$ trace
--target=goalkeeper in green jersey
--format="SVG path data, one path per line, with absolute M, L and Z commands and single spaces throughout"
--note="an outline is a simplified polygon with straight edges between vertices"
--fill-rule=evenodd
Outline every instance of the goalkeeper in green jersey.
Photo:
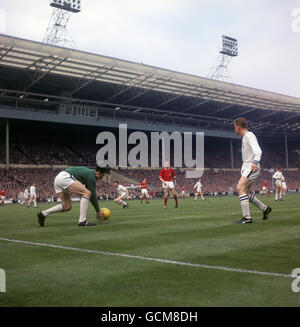
M 78 166 L 72 167 L 60 172 L 55 178 L 54 183 L 55 192 L 62 203 L 43 211 L 41 211 L 37 214 L 39 225 L 43 228 L 45 219 L 48 215 L 59 212 L 65 212 L 71 210 L 72 206 L 71 201 L 70 194 L 75 194 L 80 196 L 80 212 L 78 224 L 80 226 L 95 226 L 96 224 L 88 221 L 86 217 L 89 202 L 91 202 L 97 214 L 97 218 L 99 222 L 103 222 L 103 217 L 99 207 L 96 192 L 96 181 L 101 179 L 105 176 L 103 175 L 111 173 L 109 168 L 96 167 L 95 169 L 90 169 L 86 167 Z

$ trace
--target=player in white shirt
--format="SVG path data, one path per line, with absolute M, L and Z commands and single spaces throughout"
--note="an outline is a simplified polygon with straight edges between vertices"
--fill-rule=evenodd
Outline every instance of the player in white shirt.
M 24 193 L 22 190 L 19 194 L 18 198 L 20 202 L 20 203 L 23 207 L 24 203 Z
M 29 209 L 29 198 L 30 194 L 28 189 L 29 187 L 28 185 L 24 191 L 24 202 Z
M 228 191 L 228 196 L 233 196 L 234 193 L 232 185 L 230 185 Z
M 118 193 L 118 197 L 113 201 L 117 204 L 119 204 L 123 206 L 123 208 L 129 208 L 128 204 L 123 200 L 126 197 L 127 200 L 129 200 L 129 194 L 128 189 L 120 184 L 119 183 L 118 181 L 114 181 L 114 185 L 117 189 Z
M 37 208 L 36 194 L 36 190 L 35 183 L 33 183 L 30 187 L 30 200 L 28 204 L 29 205 L 33 202 L 35 208 Z
M 260 174 L 260 163 L 262 152 L 255 135 L 251 132 L 248 131 L 248 121 L 244 118 L 237 118 L 234 123 L 234 127 L 236 134 L 243 137 L 242 142 L 242 158 L 243 162 L 241 170 L 241 176 L 239 181 L 237 185 L 237 190 L 239 197 L 241 205 L 243 217 L 235 223 L 252 223 L 252 219 L 250 213 L 249 202 L 253 203 L 255 206 L 263 212 L 263 220 L 267 220 L 269 214 L 273 208 L 267 206 L 257 199 L 253 194 L 249 194 L 250 189 L 252 184 Z
M 201 178 L 198 179 L 200 180 L 198 180 L 193 188 L 194 190 L 196 187 L 196 192 L 194 200 L 197 200 L 198 195 L 200 194 L 200 195 L 203 201 L 204 199 L 202 192 L 202 188 L 203 186 L 201 182 Z
M 283 176 L 282 185 L 282 189 L 283 195 L 285 198 L 287 191 L 287 187 L 286 182 L 284 177 Z
M 278 194 L 279 196 L 279 198 L 282 202 L 282 194 L 283 190 L 282 185 L 283 178 L 284 178 L 282 173 L 283 169 L 282 168 L 278 168 L 276 172 L 273 174 L 272 178 L 275 179 L 276 190 L 275 195 L 275 201 L 279 200 L 278 199 Z

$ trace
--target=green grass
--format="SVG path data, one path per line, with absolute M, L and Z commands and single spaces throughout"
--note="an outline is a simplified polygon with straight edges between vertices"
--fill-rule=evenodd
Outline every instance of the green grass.
M 174 209 L 174 201 L 170 199 L 168 209 L 162 209 L 162 200 L 153 200 L 149 205 L 141 204 L 137 201 L 129 201 L 130 209 L 124 209 L 111 202 L 105 202 L 103 206 L 108 207 L 112 214 L 109 220 L 94 227 L 77 227 L 79 205 L 75 203 L 71 212 L 51 215 L 46 219 L 45 228 L 40 228 L 37 223 L 36 215 L 37 209 L 11 205 L 0 207 L 0 237 L 12 239 L 128 254 L 186 262 L 287 274 L 291 274 L 293 269 L 300 266 L 300 215 L 299 211 L 300 195 L 288 195 L 285 202 L 275 202 L 273 198 L 263 198 L 273 209 L 270 220 L 262 221 L 260 212 L 251 205 L 254 224 L 240 225 L 232 223 L 241 217 L 241 212 L 238 198 L 209 198 L 204 201 L 180 200 L 178 209 Z M 291 289 L 292 278 L 265 276 L 245 273 L 176 265 L 130 258 L 81 252 L 0 241 L 0 267 L 6 270 L 7 284 L 7 293 L 0 293 L 0 306 L 263 306 L 300 306 L 300 293 L 293 293 Z M 95 213 L 90 205 L 88 213 L 89 220 L 95 221 Z M 39 209 L 49 207 L 41 204 Z

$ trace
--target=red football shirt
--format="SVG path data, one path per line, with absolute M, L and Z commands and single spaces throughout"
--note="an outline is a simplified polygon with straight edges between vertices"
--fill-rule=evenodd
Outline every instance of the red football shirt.
M 265 187 L 267 186 L 267 182 L 265 180 L 263 183 L 264 188 Z
M 3 189 L 0 193 L 0 196 L 5 196 L 6 194 L 4 190 Z
M 182 188 L 182 191 L 186 190 L 185 189 L 184 185 Z
M 141 185 L 141 189 L 147 189 L 147 183 L 146 182 L 142 182 Z
M 160 172 L 160 173 L 159 177 L 163 179 L 163 181 L 173 181 L 171 180 L 176 179 L 176 177 L 172 168 L 166 169 L 167 168 L 162 168 Z

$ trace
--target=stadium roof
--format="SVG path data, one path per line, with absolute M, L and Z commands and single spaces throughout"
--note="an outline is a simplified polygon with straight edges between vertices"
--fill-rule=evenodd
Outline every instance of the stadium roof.
M 237 117 L 244 116 L 250 121 L 252 129 L 262 133 L 300 133 L 300 98 L 293 97 L 242 86 L 160 68 L 86 52 L 60 47 L 0 34 L 0 69 L 1 73 L 0 82 L 0 104 L 11 105 L 13 99 L 18 99 L 18 105 L 23 102 L 47 105 L 50 109 L 51 105 L 70 102 L 73 106 L 80 105 L 106 111 L 111 117 L 127 113 L 131 119 L 140 119 L 146 115 L 157 121 L 166 120 L 179 121 L 183 124 L 197 124 L 198 127 L 232 129 L 232 120 Z

